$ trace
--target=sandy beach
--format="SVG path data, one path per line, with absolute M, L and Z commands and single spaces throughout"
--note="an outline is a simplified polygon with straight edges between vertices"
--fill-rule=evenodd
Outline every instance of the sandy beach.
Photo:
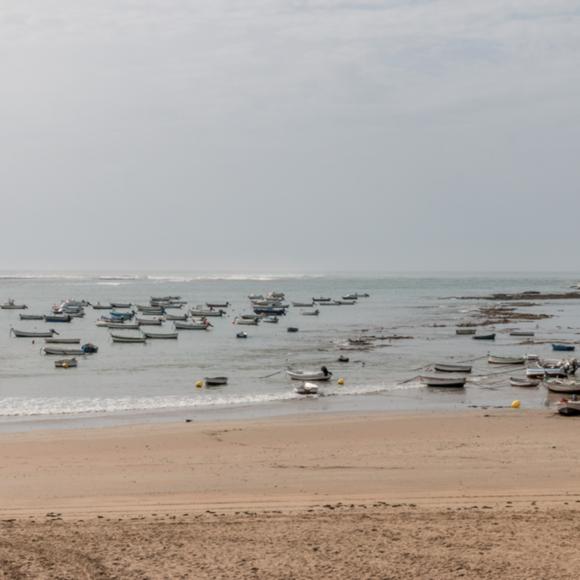
M 448 577 L 575 578 L 580 552 L 575 543 L 580 494 L 580 451 L 575 443 L 579 422 L 544 411 L 480 410 L 467 413 L 338 415 L 224 423 L 192 423 L 5 434 L 1 436 L 1 519 L 0 568 L 4 578 L 351 578 Z

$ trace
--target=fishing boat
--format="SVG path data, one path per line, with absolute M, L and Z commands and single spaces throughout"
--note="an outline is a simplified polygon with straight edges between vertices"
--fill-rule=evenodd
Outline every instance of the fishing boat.
M 488 354 L 488 363 L 492 364 L 515 365 L 524 364 L 526 360 L 524 356 L 503 356 Z
M 125 335 L 115 334 L 111 333 L 110 335 L 113 342 L 118 343 L 144 343 L 147 341 L 147 337 L 143 335 L 138 336 L 132 335 Z
M 421 376 L 420 379 L 422 383 L 429 387 L 459 388 L 464 388 L 466 381 L 466 377 L 445 377 L 437 376 L 439 377 L 429 376 Z
M 19 319 L 22 320 L 31 320 L 40 321 L 44 320 L 44 315 L 28 314 L 19 314 Z
M 472 365 L 453 364 L 441 363 L 436 363 L 433 367 L 436 371 L 440 372 L 459 373 L 472 373 Z
M 11 328 L 10 331 L 15 337 L 20 338 L 47 338 L 52 337 L 56 332 L 52 329 L 41 331 L 24 331 Z
M 45 338 L 45 343 L 50 344 L 80 344 L 81 340 L 80 338 L 73 338 L 57 337 L 53 337 L 51 338 Z
M 71 358 L 69 359 L 62 359 L 55 361 L 55 368 L 75 368 L 79 365 L 76 358 Z
M 315 309 L 315 310 L 301 312 L 302 315 L 307 316 L 317 316 L 320 314 L 320 310 L 319 309 Z
M 142 331 L 144 336 L 149 339 L 177 339 L 179 335 L 177 332 L 158 332 Z
M 516 330 L 514 330 L 510 332 L 510 336 L 519 337 L 532 337 L 536 334 L 532 331 Z
M 559 414 L 565 416 L 571 416 L 580 414 L 580 401 L 573 396 L 572 399 L 563 398 L 558 402 L 557 409 Z
M 477 329 L 473 328 L 456 328 L 456 334 L 459 335 L 475 335 Z
M 555 343 L 552 344 L 552 349 L 555 351 L 564 351 L 568 352 L 576 350 L 575 349 L 575 345 L 571 344 Z
M 228 381 L 228 377 L 222 376 L 218 376 L 216 377 L 205 377 L 204 380 L 206 386 L 222 386 L 227 385 Z
M 490 333 L 486 334 L 474 334 L 472 338 L 474 339 L 481 340 L 495 340 L 496 334 L 494 333 Z
M 294 393 L 305 396 L 315 396 L 319 394 L 319 386 L 313 383 L 308 382 L 304 382 L 304 383 L 294 388 Z
M 136 318 L 136 321 L 139 326 L 161 326 L 163 322 L 163 320 L 159 318 L 153 318 L 149 319 L 141 318 Z
M 52 314 L 50 315 L 45 315 L 44 318 L 45 322 L 50 323 L 70 323 L 73 317 L 69 314 Z
M 9 299 L 6 303 L 0 305 L 0 309 L 7 310 L 21 310 L 26 309 L 29 307 L 27 305 L 23 304 L 16 304 L 14 300 L 13 299 Z
M 175 321 L 174 326 L 176 330 L 206 330 L 213 325 L 206 321 L 197 322 L 193 321 L 194 322 L 187 322 Z
M 328 381 L 332 377 L 332 373 L 323 365 L 319 371 L 309 370 L 294 370 L 288 369 L 286 372 L 290 379 L 294 380 L 309 381 Z
M 545 381 L 544 384 L 549 391 L 551 392 L 563 394 L 580 394 L 580 382 L 572 380 L 564 381 L 555 379 L 557 380 L 553 380 Z
M 314 306 L 314 302 L 312 301 L 308 302 L 292 302 L 292 306 L 295 307 L 312 307 Z

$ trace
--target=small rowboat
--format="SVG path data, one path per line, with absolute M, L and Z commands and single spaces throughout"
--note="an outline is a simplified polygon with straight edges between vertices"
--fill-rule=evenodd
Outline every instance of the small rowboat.
M 68 359 L 62 359 L 55 361 L 55 368 L 75 368 L 78 366 L 77 359 L 75 358 L 72 358 Z
M 314 302 L 312 301 L 308 302 L 292 302 L 292 306 L 295 307 L 312 307 L 314 306 Z
M 129 308 L 133 305 L 131 303 L 113 302 L 112 301 L 110 305 L 112 308 L 125 309 Z
M 319 394 L 319 387 L 315 383 L 305 382 L 301 385 L 296 387 L 294 390 L 295 393 L 300 395 L 307 396 L 315 396 Z
M 287 327 L 287 332 L 290 333 L 296 333 L 300 330 L 296 327 Z
M 50 344 L 80 344 L 81 340 L 80 338 L 69 338 L 58 337 L 54 338 L 45 338 L 45 343 Z
M 267 323 L 277 323 L 279 322 L 279 318 L 276 316 L 267 316 L 263 318 L 262 317 L 262 322 Z
M 459 335 L 475 335 L 477 329 L 473 328 L 457 328 L 456 330 L 456 334 Z
M 523 378 L 511 377 L 510 382 L 511 386 L 516 387 L 538 387 L 542 380 L 538 380 L 527 378 Z
M 110 321 L 97 321 L 96 325 L 101 327 L 105 327 L 111 329 L 137 330 L 141 327 L 138 323 L 108 322 Z
M 320 314 L 320 310 L 318 309 L 314 309 L 316 310 L 309 311 L 305 311 L 301 312 L 302 315 L 307 316 L 317 316 Z
M 176 330 L 206 330 L 213 325 L 208 322 L 185 322 L 175 321 L 174 326 Z
M 186 314 L 178 315 L 170 314 L 166 314 L 165 319 L 169 321 L 187 321 L 188 319 L 188 315 Z
M 555 343 L 552 344 L 552 349 L 555 351 L 567 351 L 567 352 L 576 350 L 575 349 L 575 345 L 571 344 Z
M 118 343 L 144 343 L 147 341 L 147 337 L 143 335 L 139 336 L 131 335 L 123 335 L 115 334 L 111 333 L 110 335 L 113 342 Z
M 81 348 L 75 349 L 71 349 L 52 347 L 45 346 L 42 350 L 45 355 L 70 356 L 81 356 L 87 353 Z
M 488 334 L 474 334 L 472 338 L 478 340 L 495 340 L 496 333 L 490 333 Z
M 564 416 L 571 416 L 580 414 L 580 401 L 574 399 L 571 400 L 564 398 L 558 403 L 558 413 Z
M 315 302 L 322 303 L 331 301 L 331 298 L 329 297 L 320 297 L 316 298 L 316 297 L 312 299 L 314 303 Z
M 196 309 L 191 309 L 190 314 L 194 317 L 222 317 L 225 313 L 225 311 L 221 309 L 204 309 L 198 308 Z
M 236 318 L 235 320 L 235 324 L 238 325 L 248 325 L 257 326 L 259 322 L 259 318 Z
M 44 315 L 26 314 L 20 314 L 19 316 L 20 320 L 36 320 L 36 321 L 40 320 L 44 320 Z
M 51 314 L 53 315 L 48 315 L 44 316 L 44 318 L 45 322 L 52 323 L 70 323 L 73 317 L 69 314 Z
M 324 366 L 322 366 L 320 371 L 316 371 L 300 370 L 297 371 L 289 370 L 286 371 L 289 378 L 293 380 L 310 381 L 328 381 L 332 377 L 332 373 Z
M 227 384 L 228 382 L 228 378 L 224 376 L 219 376 L 217 377 L 205 377 L 204 381 L 206 386 L 222 386 Z
M 206 303 L 206 306 L 211 309 L 216 308 L 227 308 L 231 305 L 230 304 L 229 302 L 217 302 L 215 303 Z
M 100 303 L 99 303 L 92 305 L 93 310 L 111 310 L 113 307 L 114 306 L 110 304 L 108 305 L 104 305 Z
M 565 381 L 556 379 L 544 382 L 544 384 L 550 392 L 565 394 L 580 394 L 580 382 L 576 381 Z
M 149 339 L 177 339 L 179 335 L 177 332 L 151 332 L 143 331 L 144 336 Z
M 356 304 L 356 300 L 352 299 L 351 300 L 345 299 L 341 299 L 343 300 L 334 300 L 332 303 L 335 305 L 354 305 Z
M 525 363 L 525 356 L 519 356 L 515 357 L 505 356 L 493 355 L 489 354 L 488 357 L 488 363 L 491 364 L 517 365 Z
M 429 387 L 457 388 L 464 388 L 466 381 L 466 377 L 444 377 L 422 376 L 420 379 L 422 383 Z
M 532 337 L 536 334 L 532 331 L 515 330 L 510 332 L 510 336 L 521 337 Z
M 434 365 L 434 370 L 441 372 L 447 372 L 468 373 L 472 373 L 472 366 L 470 365 L 452 364 L 438 363 Z
M 18 338 L 48 338 L 52 337 L 56 332 L 52 329 L 45 331 L 24 331 L 15 329 L 11 329 L 11 333 Z

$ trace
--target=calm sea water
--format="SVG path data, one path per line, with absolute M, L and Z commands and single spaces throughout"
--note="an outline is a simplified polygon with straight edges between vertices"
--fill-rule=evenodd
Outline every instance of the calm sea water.
M 151 341 L 147 344 L 112 344 L 108 330 L 94 324 L 105 311 L 86 310 L 86 318 L 59 325 L 19 320 L 19 311 L 0 310 L 0 429 L 32 428 L 40 426 L 114 423 L 184 417 L 201 420 L 217 417 L 256 416 L 319 411 L 459 409 L 475 405 L 507 405 L 516 397 L 527 407 L 541 408 L 551 403 L 544 389 L 513 389 L 508 382 L 509 374 L 489 375 L 502 369 L 490 368 L 485 360 L 475 361 L 474 376 L 464 391 L 455 392 L 427 389 L 416 380 L 400 384 L 418 374 L 418 369 L 436 361 L 459 361 L 483 357 L 489 350 L 503 354 L 532 352 L 550 357 L 550 345 L 524 345 L 508 334 L 507 328 L 535 328 L 538 339 L 576 339 L 580 330 L 580 304 L 576 301 L 555 301 L 524 310 L 554 314 L 549 320 L 496 327 L 499 335 L 494 345 L 455 335 L 455 324 L 467 318 L 480 302 L 448 299 L 453 296 L 478 295 L 499 291 L 564 290 L 580 281 L 579 274 L 460 275 L 274 275 L 166 274 L 128 275 L 123 279 L 103 279 L 104 274 L 40 274 L 4 273 L 0 275 L 0 303 L 12 298 L 29 306 L 27 313 L 48 313 L 52 305 L 68 298 L 95 302 L 124 301 L 146 304 L 151 296 L 180 295 L 191 306 L 213 301 L 230 301 L 227 318 L 213 319 L 213 330 L 181 332 L 177 341 Z M 299 308 L 291 308 L 279 323 L 242 328 L 232 324 L 236 315 L 251 312 L 248 294 L 285 291 L 288 302 L 306 300 L 321 295 L 338 298 L 350 292 L 367 292 L 371 295 L 354 306 L 322 307 L 320 317 L 301 316 Z M 27 329 L 54 327 L 63 335 L 98 344 L 99 354 L 80 358 L 77 369 L 54 369 L 54 358 L 40 354 L 44 339 L 16 339 L 9 334 L 10 328 Z M 306 400 L 293 393 L 294 385 L 283 372 L 286 367 L 317 368 L 324 364 L 345 381 L 341 387 L 335 381 L 323 387 L 324 397 Z M 406 335 L 413 339 L 383 342 L 371 351 L 343 351 L 347 339 L 363 334 Z M 228 375 L 230 384 L 222 388 L 196 388 L 195 382 L 210 375 Z M 248 340 L 235 339 L 236 331 L 247 330 Z M 350 356 L 350 363 L 337 363 L 340 354 Z M 298 334 L 287 333 L 287 326 L 299 326 Z

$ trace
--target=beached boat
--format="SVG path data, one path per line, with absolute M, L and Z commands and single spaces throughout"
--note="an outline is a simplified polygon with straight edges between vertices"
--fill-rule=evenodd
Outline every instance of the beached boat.
M 302 315 L 307 316 L 317 316 L 320 314 L 320 310 L 319 309 L 315 309 L 315 310 L 301 312 Z
M 432 387 L 455 388 L 461 388 L 465 386 L 466 381 L 466 377 L 460 377 L 422 376 L 420 378 L 421 382 L 427 386 Z
M 542 381 L 537 379 L 526 378 L 510 377 L 510 382 L 511 386 L 518 387 L 537 387 Z
M 14 300 L 13 299 L 9 299 L 6 303 L 0 305 L 0 309 L 7 310 L 21 310 L 26 309 L 29 307 L 27 305 L 23 304 L 16 304 Z
M 51 338 L 45 338 L 45 343 L 50 344 L 80 344 L 81 340 L 80 338 L 73 338 L 57 337 L 53 337 Z
M 144 336 L 149 339 L 177 339 L 179 335 L 177 332 L 158 332 L 142 331 Z
M 147 337 L 143 335 L 139 336 L 133 335 L 124 335 L 111 333 L 110 335 L 113 342 L 118 343 L 144 343 L 147 341 Z
M 19 319 L 22 320 L 32 320 L 39 321 L 44 320 L 44 315 L 28 314 L 19 314 Z
M 557 407 L 558 412 L 560 415 L 567 416 L 580 415 L 580 401 L 575 398 L 570 399 L 564 398 L 558 402 Z
M 319 394 L 319 386 L 313 383 L 308 382 L 304 382 L 304 383 L 294 388 L 294 393 L 305 396 L 315 396 Z
M 580 382 L 573 380 L 559 380 L 549 380 L 544 382 L 544 384 L 549 391 L 551 392 L 563 394 L 580 394 Z
M 136 318 L 136 321 L 139 326 L 161 326 L 163 322 L 163 320 L 159 318 L 153 318 L 149 319 L 141 318 Z
M 526 360 L 524 356 L 504 356 L 488 354 L 488 363 L 492 364 L 515 365 L 524 364 Z
M 15 337 L 20 338 L 45 338 L 52 337 L 56 332 L 52 329 L 41 331 L 25 331 L 12 328 L 11 327 L 10 331 Z
M 477 334 L 473 335 L 472 339 L 483 340 L 495 340 L 496 334 L 494 333 L 489 333 L 485 334 Z
M 174 326 L 176 330 L 207 330 L 212 326 L 209 322 L 205 321 L 198 322 L 192 321 L 194 322 L 187 322 L 175 321 Z
M 456 334 L 459 335 L 475 335 L 477 329 L 473 328 L 456 328 Z
M 216 377 L 205 377 L 204 381 L 206 386 L 222 386 L 227 385 L 228 381 L 228 377 L 222 376 L 218 376 Z
M 510 332 L 510 336 L 519 337 L 532 337 L 536 334 L 532 331 L 514 330 Z
M 286 371 L 288 376 L 293 380 L 310 381 L 328 381 L 332 377 L 332 373 L 323 365 L 319 371 L 309 370 L 293 370 L 289 369 Z
M 50 323 L 70 323 L 73 317 L 69 314 L 53 314 L 51 315 L 45 315 L 44 318 L 45 322 Z
M 472 373 L 472 365 L 453 364 L 441 363 L 436 363 L 433 368 L 439 372 Z
M 575 345 L 571 344 L 555 343 L 552 344 L 552 349 L 555 351 L 563 351 L 570 352 L 575 350 Z

